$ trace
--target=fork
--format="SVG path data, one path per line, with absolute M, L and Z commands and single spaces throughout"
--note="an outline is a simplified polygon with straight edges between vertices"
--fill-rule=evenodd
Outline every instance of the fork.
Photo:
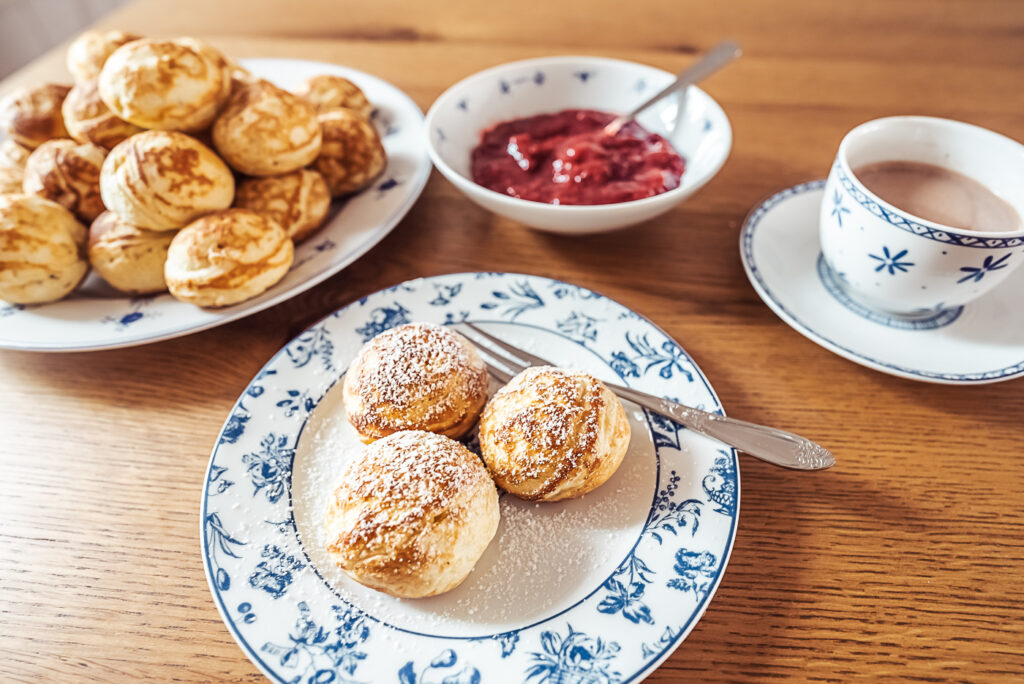
M 823 470 L 835 465 L 836 461 L 832 453 L 818 444 L 798 435 L 778 429 L 732 418 L 702 410 L 622 386 L 605 382 L 606 386 L 618 396 L 681 423 L 692 431 L 710 437 L 759 459 L 778 466 L 798 470 Z M 488 333 L 472 323 L 463 322 L 460 331 L 477 347 L 491 374 L 503 382 L 508 382 L 516 374 L 532 366 L 554 366 L 550 361 L 512 345 Z

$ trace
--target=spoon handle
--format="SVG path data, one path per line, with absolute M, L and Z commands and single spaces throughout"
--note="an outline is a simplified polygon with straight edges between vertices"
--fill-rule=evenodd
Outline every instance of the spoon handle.
M 624 125 L 635 118 L 641 111 L 670 94 L 688 87 L 702 80 L 741 55 L 742 51 L 738 44 L 732 41 L 726 41 L 717 45 L 696 62 L 678 73 L 674 81 L 626 114 L 618 117 L 608 124 L 605 129 L 610 134 L 614 135 Z

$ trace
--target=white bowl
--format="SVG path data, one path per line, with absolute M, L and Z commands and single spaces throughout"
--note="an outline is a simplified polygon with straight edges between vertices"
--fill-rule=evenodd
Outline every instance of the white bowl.
M 723 109 L 708 95 L 697 87 L 690 87 L 682 120 L 677 126 L 680 97 L 669 97 L 652 106 L 637 119 L 643 127 L 668 139 L 687 162 L 680 186 L 656 196 L 628 202 L 600 205 L 553 205 L 514 198 L 480 186 L 470 179 L 470 156 L 484 129 L 506 120 L 576 108 L 600 110 L 615 113 L 627 111 L 673 80 L 674 75 L 653 67 L 627 61 L 587 56 L 566 56 L 534 59 L 510 63 L 479 72 L 453 85 L 434 102 L 426 117 L 427 145 L 433 163 L 445 177 L 477 204 L 499 215 L 547 231 L 569 234 L 584 234 L 608 231 L 636 224 L 662 214 L 687 198 L 716 175 L 728 156 L 732 138 L 731 127 Z

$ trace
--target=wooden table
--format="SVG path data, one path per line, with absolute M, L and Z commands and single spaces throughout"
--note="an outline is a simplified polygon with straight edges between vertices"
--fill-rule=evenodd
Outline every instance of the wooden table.
M 412 277 L 468 270 L 511 270 L 556 276 L 605 293 L 660 323 L 700 362 L 732 415 L 795 429 L 835 449 L 840 466 L 820 474 L 796 474 L 744 458 L 741 521 L 729 569 L 705 617 L 650 681 L 806 679 L 1020 680 L 1024 675 L 1024 463 L 1024 380 L 977 387 L 932 386 L 881 375 L 833 355 L 793 332 L 762 304 L 744 277 L 737 250 L 738 226 L 752 205 L 780 188 L 825 175 L 842 133 L 863 120 L 894 113 L 920 113 L 961 118 L 1024 140 L 1024 5 L 1013 0 L 825 3 L 814 0 L 650 1 L 643 3 L 573 0 L 503 3 L 317 0 L 144 0 L 101 22 L 149 34 L 200 34 L 234 56 L 286 56 L 335 61 L 372 72 L 406 89 L 424 110 L 446 86 L 473 72 L 508 60 L 559 53 L 591 53 L 633 59 L 675 71 L 722 37 L 734 37 L 748 50 L 745 58 L 706 84 L 731 117 L 736 136 L 730 162 L 707 187 L 680 209 L 628 233 L 573 239 L 533 232 L 479 210 L 436 173 L 412 212 L 387 239 L 343 273 L 287 303 L 242 321 L 189 337 L 132 349 L 65 355 L 0 352 L 0 671 L 6 681 L 261 680 L 221 623 L 205 583 L 198 542 L 200 489 L 211 446 L 231 404 L 257 370 L 282 344 L 320 316 L 364 294 Z M 64 76 L 58 49 L 1 84 Z

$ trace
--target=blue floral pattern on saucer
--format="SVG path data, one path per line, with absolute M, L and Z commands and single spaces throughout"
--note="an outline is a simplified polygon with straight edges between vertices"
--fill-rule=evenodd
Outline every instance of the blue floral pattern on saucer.
M 231 411 L 211 457 L 202 500 L 202 554 L 213 597 L 228 628 L 249 657 L 273 682 L 397 682 L 404 684 L 506 682 L 604 684 L 641 680 L 679 645 L 701 616 L 721 579 L 733 544 L 740 505 L 737 453 L 691 433 L 669 419 L 626 405 L 635 426 L 633 458 L 650 459 L 650 510 L 641 497 L 638 522 L 615 532 L 622 556 L 608 559 L 608 571 L 558 606 L 538 605 L 532 619 L 516 622 L 480 622 L 482 626 L 448 634 L 430 614 L 437 599 L 415 604 L 423 613 L 422 624 L 400 625 L 377 603 L 335 591 L 311 563 L 299 537 L 292 504 L 293 468 L 307 422 L 365 340 L 395 325 L 418 319 L 450 324 L 466 320 L 559 342 L 541 352 L 568 366 L 581 354 L 603 368 L 602 375 L 639 389 L 721 412 L 721 405 L 700 369 L 678 344 L 646 319 L 591 291 L 541 277 L 498 273 L 467 273 L 410 281 L 366 297 L 332 314 L 285 346 L 254 379 Z

